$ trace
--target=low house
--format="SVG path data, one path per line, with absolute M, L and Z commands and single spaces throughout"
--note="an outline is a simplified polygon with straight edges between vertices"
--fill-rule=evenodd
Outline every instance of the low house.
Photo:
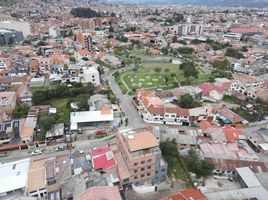
M 242 130 L 240 129 L 239 129 L 232 127 L 226 126 L 228 127 L 224 127 L 223 130 L 225 134 L 227 141 L 228 142 L 234 142 L 242 140 L 246 140 L 246 138 Z
M 118 189 L 118 187 L 114 186 L 107 186 L 103 187 L 93 187 L 88 189 L 84 192 L 79 195 L 80 196 L 75 197 L 75 200 L 99 200 L 103 199 L 116 200 L 120 200 L 122 199 Z
M 35 197 L 40 197 L 38 198 L 46 197 L 47 192 L 46 171 L 45 165 L 46 159 L 42 159 L 40 160 L 33 160 L 31 161 L 28 175 L 28 179 L 27 192 L 28 196 Z
M 104 147 L 106 148 L 98 149 L 94 149 L 90 151 L 90 152 L 92 159 L 92 166 L 95 171 L 105 171 L 116 166 L 117 165 L 114 156 L 113 152 L 111 151 L 109 147 Z
M 211 84 L 202 84 L 204 85 L 200 85 L 200 89 L 201 89 L 204 96 L 206 96 L 211 97 L 211 98 L 219 101 L 220 99 L 221 101 L 224 95 L 225 90 L 224 86 L 220 86 Z
M 149 49 L 145 52 L 148 54 L 152 56 L 159 56 L 161 53 L 162 52 L 156 49 Z
M 0 122 L 0 144 L 9 143 L 12 139 L 17 138 L 19 138 L 20 127 L 19 126 L 19 121 L 15 120 L 11 121 L 6 121 Z
M 76 55 L 76 59 L 79 60 L 84 59 L 82 58 L 89 59 L 91 58 L 90 52 L 88 50 L 84 49 L 83 50 L 77 51 L 75 57 Z
M 44 86 L 45 82 L 45 77 L 43 76 L 41 77 L 32 77 L 29 83 L 29 86 L 32 87 L 40 87 Z
M 64 123 L 59 123 L 61 124 L 55 124 L 50 130 L 46 132 L 46 141 L 54 141 L 59 142 L 64 140 Z
M 71 130 L 73 130 L 74 131 L 79 129 L 79 124 L 98 124 L 100 123 L 110 125 L 114 120 L 113 110 L 112 109 L 104 108 L 103 109 L 96 111 L 86 111 L 76 112 L 72 112 L 70 117 L 71 125 Z

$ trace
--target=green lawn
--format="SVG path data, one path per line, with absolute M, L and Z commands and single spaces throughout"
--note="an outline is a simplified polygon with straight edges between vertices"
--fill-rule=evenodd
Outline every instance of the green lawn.
M 234 97 L 228 95 L 224 95 L 223 100 L 224 102 L 234 104 L 240 104 L 241 102 L 241 101 Z
M 144 74 L 138 73 L 129 73 L 131 74 L 126 74 L 122 77 L 124 82 L 128 85 L 129 88 L 161 88 L 172 87 L 177 85 L 177 81 L 169 74 L 164 75 L 164 76 L 160 74 L 152 74 L 148 73 Z
M 186 78 L 183 75 L 180 69 L 179 70 L 179 65 L 170 63 L 158 64 L 144 64 L 135 71 L 130 70 L 126 72 L 121 73 L 120 75 L 115 78 L 122 92 L 125 93 L 127 92 L 127 88 L 125 86 L 122 81 L 127 85 L 130 90 L 134 90 L 138 88 L 159 89 L 157 88 L 166 89 L 171 89 L 176 87 L 180 84 L 187 82 L 187 85 L 196 85 L 204 83 L 209 81 L 211 74 L 206 72 L 200 67 L 198 67 L 199 71 L 198 79 L 189 78 L 188 83 Z M 155 69 L 158 68 L 158 70 Z

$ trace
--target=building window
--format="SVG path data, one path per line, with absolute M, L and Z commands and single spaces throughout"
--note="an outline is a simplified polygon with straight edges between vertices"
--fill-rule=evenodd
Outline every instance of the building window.
M 138 179 L 137 175 L 136 177 L 135 175 L 134 179 Z
M 137 173 L 139 171 L 136 169 L 134 169 L 134 173 Z
M 139 164 L 136 162 L 135 161 L 134 166 L 137 166 Z
M 165 168 L 161 169 L 162 172 L 166 171 L 165 170 Z
M 151 169 L 151 166 L 147 166 L 147 169 Z
M 146 168 L 141 168 L 141 171 L 144 171 L 145 169 Z
M 146 161 L 141 161 L 142 166 L 145 162 Z
M 142 178 L 146 175 L 142 174 L 141 177 Z
M 158 174 L 158 171 L 155 171 L 155 174 Z
M 148 159 L 147 162 L 149 163 L 153 160 L 150 159 Z
M 152 173 L 147 173 L 147 176 L 150 176 L 151 174 Z

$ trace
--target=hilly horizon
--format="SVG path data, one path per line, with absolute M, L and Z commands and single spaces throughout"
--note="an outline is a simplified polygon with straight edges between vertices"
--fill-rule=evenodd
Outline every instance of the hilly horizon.
M 197 5 L 216 6 L 230 6 L 240 7 L 238 6 L 247 7 L 264 7 L 268 6 L 268 0 L 137 0 L 130 2 L 128 1 L 130 0 L 104 0 L 104 2 L 118 3 L 122 3 L 141 4 L 147 4 L 151 5 L 156 4 L 166 5 L 164 4 L 170 5 L 174 4 L 193 5 Z

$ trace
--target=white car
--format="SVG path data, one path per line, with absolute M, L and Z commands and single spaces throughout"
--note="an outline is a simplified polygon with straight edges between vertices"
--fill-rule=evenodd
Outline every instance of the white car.
M 64 151 L 65 149 L 65 147 L 64 146 L 60 146 L 56 148 L 56 151 Z
M 31 156 L 40 155 L 42 154 L 42 151 L 40 150 L 36 150 L 30 153 L 33 155 Z

